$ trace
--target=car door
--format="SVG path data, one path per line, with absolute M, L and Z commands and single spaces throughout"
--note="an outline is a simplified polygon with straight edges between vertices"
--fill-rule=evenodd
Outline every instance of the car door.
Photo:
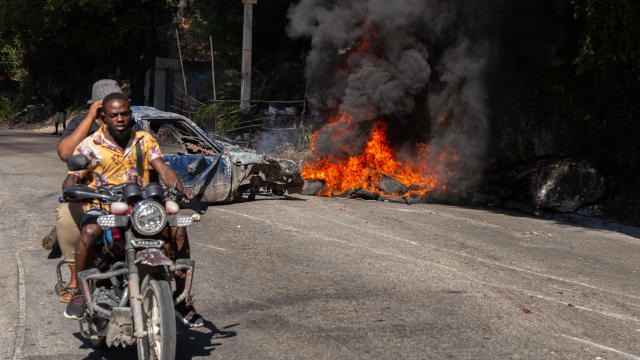
M 197 193 L 201 191 L 203 186 L 206 186 L 203 199 L 206 199 L 209 203 L 224 202 L 228 200 L 231 194 L 232 178 L 232 174 L 227 157 L 223 154 L 215 155 L 183 154 L 177 154 L 175 155 L 164 155 L 165 163 L 177 173 L 178 177 L 185 188 L 191 189 Z M 194 176 L 187 174 L 187 166 L 194 161 L 201 157 L 205 159 L 207 164 L 204 171 Z

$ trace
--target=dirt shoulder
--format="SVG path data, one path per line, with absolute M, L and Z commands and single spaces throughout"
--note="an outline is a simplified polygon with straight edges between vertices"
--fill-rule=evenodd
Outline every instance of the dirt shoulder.
M 45 132 L 53 133 L 55 129 L 54 120 L 53 116 L 43 121 L 35 123 L 12 123 L 7 120 L 0 120 L 0 129 L 23 130 L 33 131 L 47 133 Z M 59 126 L 59 133 L 63 129 Z
M 0 129 L 21 130 L 26 130 L 41 133 L 53 133 L 55 130 L 55 114 L 41 121 L 35 122 L 28 122 L 5 119 L 0 118 Z M 67 115 L 67 123 L 74 117 L 81 113 L 75 111 Z M 62 133 L 63 129 L 60 125 L 57 133 Z

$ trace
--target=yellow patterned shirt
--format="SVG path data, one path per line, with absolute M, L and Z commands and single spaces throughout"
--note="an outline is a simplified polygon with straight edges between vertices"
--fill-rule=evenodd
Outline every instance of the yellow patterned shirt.
M 136 177 L 140 175 L 141 185 L 147 185 L 149 181 L 149 175 L 152 161 L 158 158 L 162 158 L 162 154 L 156 140 L 148 132 L 131 130 L 131 139 L 124 150 L 107 139 L 105 135 L 107 125 L 103 125 L 100 129 L 82 141 L 75 150 L 73 155 L 84 154 L 91 162 L 92 172 L 87 170 L 77 171 L 69 171 L 69 174 L 74 174 L 82 179 L 83 183 L 92 188 L 98 188 L 101 182 L 104 187 L 109 188 L 123 183 L 136 182 Z M 137 159 L 136 145 L 139 141 L 141 148 L 144 153 L 143 162 L 141 168 L 143 174 L 138 174 L 136 163 Z

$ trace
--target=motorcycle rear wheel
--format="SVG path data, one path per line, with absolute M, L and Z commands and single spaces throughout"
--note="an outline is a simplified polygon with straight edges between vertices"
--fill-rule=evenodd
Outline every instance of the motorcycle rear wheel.
M 142 295 L 142 316 L 144 323 L 144 327 L 147 332 L 147 336 L 137 340 L 138 359 L 146 359 L 171 360 L 175 359 L 176 345 L 176 327 L 175 314 L 172 295 L 169 283 L 167 280 L 148 275 L 143 282 Z

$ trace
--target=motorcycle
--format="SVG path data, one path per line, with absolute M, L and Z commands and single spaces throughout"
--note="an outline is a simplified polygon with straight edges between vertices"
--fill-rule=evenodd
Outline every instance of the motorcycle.
M 176 227 L 188 226 L 199 219 L 198 213 L 191 216 L 178 214 L 180 208 L 190 208 L 200 213 L 206 210 L 206 203 L 201 203 L 197 198 L 189 199 L 174 187 L 164 189 L 159 183 L 151 183 L 143 187 L 135 183 L 126 183 L 109 189 L 101 187 L 92 189 L 85 185 L 73 185 L 64 190 L 61 201 L 74 202 L 98 201 L 104 209 L 105 214 L 97 217 L 97 224 L 104 229 L 102 241 L 97 244 L 95 267 L 78 273 L 79 286 L 86 300 L 85 316 L 80 321 L 80 333 L 94 345 L 110 347 L 136 345 L 139 359 L 174 359 L 176 350 L 176 323 L 174 305 L 190 297 L 195 262 L 190 259 L 178 259 L 174 262 L 166 256 L 162 232 L 167 226 Z M 83 155 L 76 155 L 68 158 L 67 165 L 71 171 L 90 169 L 90 161 Z M 171 290 L 171 281 L 175 278 L 177 270 L 185 273 L 185 290 L 174 299 Z M 202 157 L 189 165 L 187 173 L 193 177 L 204 169 Z M 60 269 L 58 265 L 58 278 L 61 283 Z M 108 204 L 109 213 L 105 212 Z

